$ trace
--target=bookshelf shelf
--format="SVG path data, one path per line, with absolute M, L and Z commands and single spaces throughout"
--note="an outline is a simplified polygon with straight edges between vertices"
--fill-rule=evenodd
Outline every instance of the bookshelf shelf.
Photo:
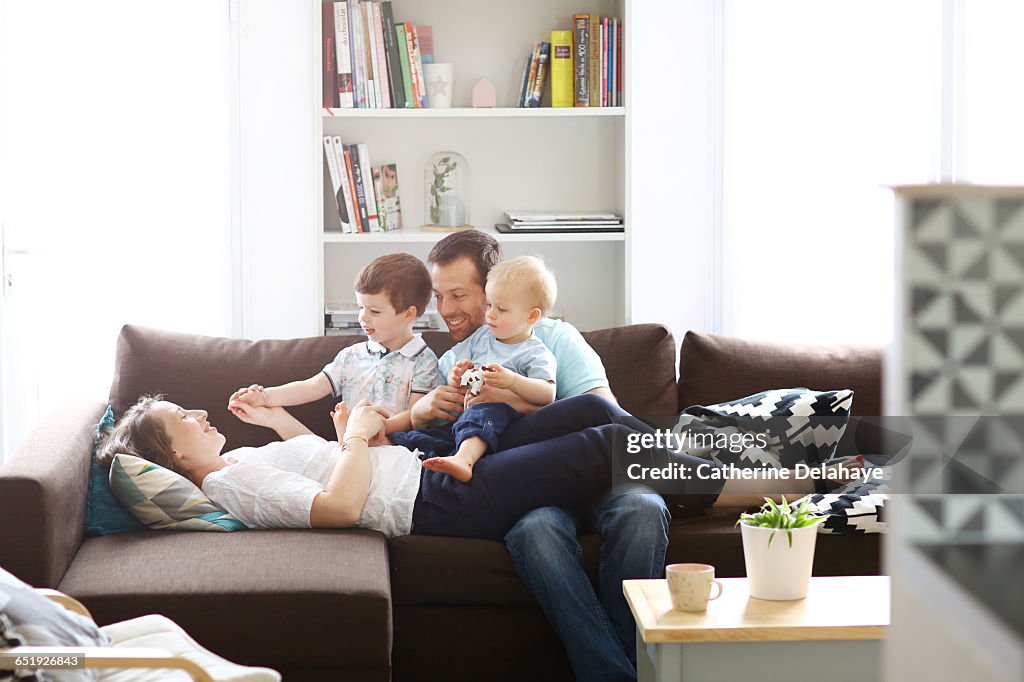
M 386 244 L 421 243 L 432 244 L 445 237 L 449 233 L 422 231 L 414 227 L 385 232 L 353 234 L 326 231 L 323 235 L 323 244 L 367 244 L 371 243 Z M 542 244 L 547 243 L 604 242 L 625 242 L 625 233 L 621 232 L 586 233 L 548 233 L 504 234 L 496 232 L 493 228 L 481 229 L 503 243 L 533 243 Z
M 448 234 L 419 230 L 424 220 L 424 167 L 434 153 L 454 151 L 467 160 L 473 181 L 468 194 L 469 220 L 501 243 L 506 257 L 533 255 L 542 257 L 559 279 L 559 296 L 553 312 L 585 331 L 629 324 L 631 223 L 630 118 L 629 112 L 631 11 L 636 0 L 522 0 L 511 13 L 507 3 L 496 0 L 390 0 L 395 20 L 432 28 L 435 61 L 454 63 L 453 109 L 358 109 L 324 108 L 321 88 L 322 34 L 320 0 L 315 0 L 311 70 L 315 86 L 309 113 L 313 117 L 316 136 L 316 200 L 319 298 L 317 316 L 322 326 L 324 301 L 353 301 L 352 284 L 359 270 L 376 256 L 403 251 L 425 259 L 433 245 Z M 549 41 L 551 29 L 572 29 L 574 14 L 584 12 L 622 19 L 622 59 L 625 107 L 551 108 L 549 80 L 539 108 L 515 108 L 525 60 L 537 40 Z M 340 137 L 343 144 L 366 144 L 371 165 L 395 164 L 404 230 L 353 234 L 343 233 L 321 141 L 325 135 Z M 625 233 L 499 234 L 493 228 L 509 209 L 537 211 L 595 211 L 619 213 L 627 227 Z M 471 86 L 484 75 L 495 85 L 497 108 L 471 108 Z
M 409 109 L 322 109 L 325 122 L 334 118 L 347 119 L 401 119 L 406 120 L 427 119 L 474 118 L 534 118 L 625 117 L 625 107 L 575 108 L 518 108 L 502 107 L 494 108 Z

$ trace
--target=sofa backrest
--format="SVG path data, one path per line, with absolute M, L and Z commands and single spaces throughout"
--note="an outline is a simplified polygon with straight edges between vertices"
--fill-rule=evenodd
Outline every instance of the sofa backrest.
M 336 336 L 254 341 L 191 335 L 127 325 L 121 330 L 116 349 L 115 372 L 109 400 L 118 416 L 143 393 L 164 393 L 168 399 L 185 407 L 207 409 L 211 423 L 225 435 L 229 447 L 259 446 L 275 438 L 269 430 L 245 424 L 227 411 L 227 401 L 234 389 L 254 383 L 270 386 L 316 375 L 343 347 L 362 340 L 363 336 Z M 647 324 L 583 333 L 605 363 L 611 387 L 624 408 L 640 416 L 675 413 L 675 344 L 670 332 L 664 326 Z M 316 403 L 290 408 L 295 417 L 326 439 L 336 437 L 329 413 L 335 400 L 326 398 Z M 451 346 L 449 334 L 429 331 L 423 337 L 438 356 Z
M 882 374 L 883 348 L 879 346 L 829 345 L 816 346 L 782 344 L 748 340 L 706 333 L 689 331 L 685 336 L 680 352 L 680 375 L 678 385 L 678 406 L 680 411 L 692 405 L 708 405 L 738 398 L 765 390 L 801 386 L 816 390 L 850 389 L 854 391 L 852 414 L 859 417 L 877 417 L 882 414 Z M 856 429 L 848 429 L 838 449 L 839 454 L 878 451 L 877 431 L 865 427 L 860 433 L 859 443 L 855 443 Z

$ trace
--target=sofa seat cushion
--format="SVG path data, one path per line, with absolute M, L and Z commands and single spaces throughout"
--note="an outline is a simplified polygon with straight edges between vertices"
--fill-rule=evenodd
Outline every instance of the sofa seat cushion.
M 536 602 L 517 574 L 504 544 L 494 541 L 412 535 L 396 538 L 390 544 L 392 590 L 395 606 L 535 606 Z M 595 578 L 601 537 L 590 532 L 581 538 L 584 554 L 584 564 L 593 582 Z
M 740 530 L 735 524 L 742 510 L 717 509 L 704 516 L 673 519 L 669 531 L 669 545 L 665 563 L 684 563 L 689 562 L 706 563 L 715 566 L 716 577 L 741 577 L 746 575 Z M 881 573 L 880 549 L 880 535 L 848 535 L 844 536 L 819 534 L 817 539 L 813 572 L 817 576 L 850 575 L 877 575 Z
M 379 533 L 361 530 L 306 530 L 244 531 L 236 534 L 141 531 L 86 539 L 58 588 L 82 601 L 101 625 L 154 613 L 165 615 L 180 625 L 203 646 L 235 663 L 283 668 L 388 668 L 390 658 L 391 604 L 386 541 Z

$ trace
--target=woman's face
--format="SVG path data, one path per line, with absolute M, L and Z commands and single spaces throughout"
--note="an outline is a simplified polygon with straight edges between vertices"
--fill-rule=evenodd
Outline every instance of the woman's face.
M 219 456 L 226 439 L 207 420 L 207 412 L 203 410 L 187 410 L 171 402 L 161 401 L 152 407 L 161 422 L 175 452 L 184 456 L 184 465 L 194 464 L 202 460 Z

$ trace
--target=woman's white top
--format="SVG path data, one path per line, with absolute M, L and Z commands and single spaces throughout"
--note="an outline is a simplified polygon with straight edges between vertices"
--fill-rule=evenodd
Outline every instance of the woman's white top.
M 304 435 L 256 448 L 241 448 L 222 454 L 224 458 L 238 461 L 207 475 L 201 489 L 212 502 L 237 518 L 249 528 L 309 528 L 313 499 L 324 490 L 341 454 L 339 444 L 313 435 Z M 415 453 L 402 446 L 376 446 L 369 448 L 372 475 L 367 500 L 357 526 L 383 532 L 388 538 L 409 534 L 412 526 L 413 506 L 419 489 L 421 463 Z

